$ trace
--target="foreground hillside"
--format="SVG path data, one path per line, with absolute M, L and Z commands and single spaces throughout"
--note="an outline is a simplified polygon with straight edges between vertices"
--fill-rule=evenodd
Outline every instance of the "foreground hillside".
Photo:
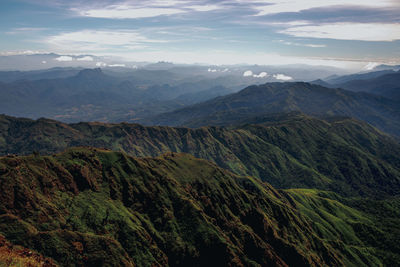
M 250 177 L 239 177 L 207 161 L 198 159 L 186 154 L 167 154 L 161 157 L 136 159 L 120 153 L 84 148 L 77 148 L 52 156 L 11 156 L 0 158 L 0 232 L 10 243 L 34 250 L 62 266 L 273 266 L 373 266 L 392 265 L 398 262 L 399 245 L 385 227 L 389 223 L 380 221 L 367 212 L 354 209 L 338 202 L 333 194 L 303 190 L 278 191 L 268 185 Z M 386 210 L 390 210 L 389 202 L 385 202 Z M 392 222 L 397 223 L 399 218 L 392 217 Z
M 0 154 L 29 154 L 35 151 L 44 154 L 58 152 L 72 146 L 92 146 L 126 152 L 133 156 L 156 156 L 166 152 L 183 152 L 215 162 L 221 167 L 228 169 L 239 175 L 251 175 L 262 179 L 279 188 L 315 188 L 334 191 L 342 195 L 381 197 L 397 195 L 400 189 L 400 145 L 394 140 L 365 123 L 346 118 L 339 118 L 327 120 L 321 120 L 299 114 L 282 114 L 269 117 L 262 117 L 255 120 L 259 124 L 249 124 L 239 127 L 226 128 L 222 127 L 205 127 L 197 129 L 162 127 L 145 127 L 135 124 L 113 124 L 91 123 L 67 124 L 44 119 L 35 121 L 4 116 L 0 116 Z
M 257 86 L 250 86 L 237 93 L 213 99 L 208 101 L 156 116 L 144 123 L 151 125 L 157 125 L 182 126 L 196 127 L 208 125 L 230 125 L 245 122 L 255 116 L 264 116 L 268 114 L 295 111 L 299 111 L 309 115 L 326 116 L 338 115 L 341 116 L 347 116 L 365 121 L 386 132 L 396 135 L 400 135 L 400 106 L 397 101 L 393 101 L 388 98 L 371 94 L 357 92 L 353 92 L 341 89 L 334 89 L 312 84 L 300 82 L 291 83 L 269 83 Z

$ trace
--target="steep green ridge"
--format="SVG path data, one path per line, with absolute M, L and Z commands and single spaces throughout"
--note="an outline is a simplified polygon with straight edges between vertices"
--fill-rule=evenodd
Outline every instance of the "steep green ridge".
M 378 264 L 373 253 L 384 262 L 384 266 L 397 266 L 400 259 L 400 244 L 397 239 L 400 235 L 400 198 L 395 198 L 377 201 L 363 198 L 347 199 L 330 192 L 310 189 L 287 189 L 287 197 L 297 204 L 296 206 L 302 214 L 306 215 L 312 222 L 312 227 L 324 240 L 337 241 L 338 237 L 342 240 L 345 247 L 350 248 L 350 252 L 353 257 L 364 260 L 363 257 L 372 252 L 372 255 L 368 255 L 370 261 L 375 261 L 374 264 Z M 371 247 L 367 248 L 360 248 L 359 243 L 364 244 L 369 244 Z M 346 263 L 349 267 L 352 263 Z M 359 253 L 360 250 L 364 252 Z M 376 248 L 371 250 L 372 247 Z
M 400 146 L 398 142 L 365 123 L 346 118 L 322 120 L 295 113 L 256 118 L 253 122 L 258 123 L 229 128 L 219 127 L 205 127 L 197 129 L 162 127 L 145 127 L 135 124 L 114 124 L 92 123 L 66 124 L 44 119 L 35 121 L 4 116 L 0 116 L 0 154 L 16 153 L 20 154 L 33 152 L 48 153 L 58 152 L 72 146 L 91 146 L 125 152 L 133 156 L 156 156 L 166 152 L 183 152 L 215 162 L 221 167 L 228 169 L 239 175 L 251 175 L 262 179 L 279 188 L 315 188 L 334 191 L 343 195 L 382 197 L 398 194 L 400 187 Z
M 263 116 L 267 114 L 294 111 L 299 111 L 306 114 L 319 116 L 332 115 L 348 116 L 354 118 L 365 121 L 384 131 L 395 135 L 400 136 L 400 106 L 397 101 L 394 101 L 388 98 L 361 92 L 353 92 L 341 89 L 334 89 L 312 84 L 301 82 L 289 82 L 285 83 L 269 83 L 257 86 L 250 86 L 237 93 L 217 98 L 201 103 L 156 116 L 150 120 L 142 122 L 151 125 L 155 125 L 184 126 L 195 127 L 215 125 L 233 125 L 255 116 Z
M 378 266 L 391 263 L 389 255 L 396 255 L 395 250 L 383 250 L 380 245 L 368 242 L 364 237 L 380 232 L 371 222 L 367 214 L 306 191 L 278 191 L 257 179 L 237 176 L 207 161 L 198 159 L 186 154 L 168 154 L 155 158 L 132 158 L 123 153 L 84 148 L 75 148 L 53 156 L 11 156 L 0 158 L 0 232 L 11 242 L 34 250 L 64 266 L 268 266 Z M 332 215 L 323 216 L 321 206 Z M 364 231 L 358 231 L 356 226 Z

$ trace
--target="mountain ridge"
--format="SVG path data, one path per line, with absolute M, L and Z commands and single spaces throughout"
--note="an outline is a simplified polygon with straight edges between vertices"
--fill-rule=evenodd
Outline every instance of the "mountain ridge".
M 269 83 L 258 86 L 250 86 L 236 93 L 220 97 L 204 102 L 153 117 L 152 119 L 141 121 L 147 125 L 158 125 L 181 126 L 197 127 L 207 125 L 232 125 L 251 117 L 283 112 L 298 111 L 311 115 L 318 116 L 336 115 L 353 117 L 357 119 L 365 121 L 377 127 L 386 132 L 396 135 L 400 135 L 400 107 L 397 102 L 383 97 L 362 92 L 358 93 L 340 89 L 327 88 L 317 85 L 301 82 L 295 82 L 291 83 Z
M 0 154 L 31 153 L 53 153 L 62 151 L 71 146 L 91 146 L 126 152 L 136 157 L 155 156 L 168 152 L 183 152 L 215 162 L 220 166 L 241 175 L 251 175 L 266 181 L 279 188 L 307 187 L 334 191 L 346 195 L 367 195 L 373 197 L 395 195 L 400 185 L 400 162 L 397 156 L 400 151 L 400 146 L 397 140 L 362 122 L 342 117 L 326 121 L 296 113 L 294 114 L 282 114 L 256 120 L 256 124 L 247 124 L 236 127 L 204 127 L 196 129 L 163 127 L 145 127 L 138 124 L 123 123 L 119 124 L 91 123 L 66 124 L 51 120 L 43 119 L 37 121 L 0 116 Z

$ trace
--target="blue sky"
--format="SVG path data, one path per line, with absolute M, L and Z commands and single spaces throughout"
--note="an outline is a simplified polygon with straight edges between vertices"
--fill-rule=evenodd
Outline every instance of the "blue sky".
M 180 63 L 236 64 L 241 63 L 270 65 L 279 64 L 304 64 L 340 66 L 362 65 L 378 63 L 400 64 L 400 1 L 396 0 L 234 0 L 208 1 L 174 0 L 138 1 L 102 0 L 93 1 L 75 0 L 66 1 L 56 0 L 2 0 L 0 4 L 0 54 L 7 55 L 22 53 L 51 52 L 67 55 L 89 54 L 111 56 L 133 61 L 168 61 Z

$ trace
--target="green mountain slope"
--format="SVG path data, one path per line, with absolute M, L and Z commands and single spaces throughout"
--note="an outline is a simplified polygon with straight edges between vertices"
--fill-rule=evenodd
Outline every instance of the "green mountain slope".
M 246 120 L 250 119 L 255 116 L 263 116 L 267 114 L 295 111 L 299 111 L 306 114 L 319 116 L 334 115 L 347 116 L 365 121 L 391 134 L 400 135 L 400 106 L 397 101 L 393 101 L 387 98 L 370 94 L 353 92 L 340 89 L 332 89 L 313 84 L 298 82 L 292 83 L 269 83 L 258 86 L 250 86 L 237 93 L 217 98 L 201 103 L 156 116 L 153 119 L 143 122 L 150 125 L 161 125 L 198 127 L 208 125 L 233 125 Z
M 198 159 L 186 154 L 169 154 L 156 158 L 134 159 L 126 154 L 86 148 L 77 148 L 52 156 L 0 157 L 0 231 L 9 242 L 35 250 L 63 266 L 276 266 L 378 266 L 391 263 L 390 255 L 396 255 L 396 247 L 385 250 L 379 245 L 370 242 L 363 237 L 382 232 L 371 222 L 368 214 L 345 206 L 336 201 L 301 191 L 278 191 L 268 185 L 250 177 L 239 177 L 207 161 Z M 327 210 L 331 216 L 323 216 L 323 209 Z
M 398 194 L 400 187 L 400 146 L 398 142 L 365 123 L 345 118 L 339 118 L 328 120 L 321 120 L 299 114 L 283 114 L 269 117 L 261 117 L 254 121 L 259 124 L 249 124 L 239 127 L 228 128 L 220 127 L 205 127 L 197 129 L 162 127 L 145 127 L 135 124 L 112 124 L 92 123 L 66 124 L 44 119 L 35 121 L 4 116 L 0 117 L 0 154 L 14 153 L 18 154 L 34 152 L 49 153 L 58 152 L 72 146 L 90 146 L 126 152 L 133 156 L 156 156 L 166 152 L 183 152 L 215 162 L 221 167 L 228 169 L 239 175 L 251 175 L 262 179 L 279 188 L 315 188 L 334 191 L 343 195 L 382 197 Z

